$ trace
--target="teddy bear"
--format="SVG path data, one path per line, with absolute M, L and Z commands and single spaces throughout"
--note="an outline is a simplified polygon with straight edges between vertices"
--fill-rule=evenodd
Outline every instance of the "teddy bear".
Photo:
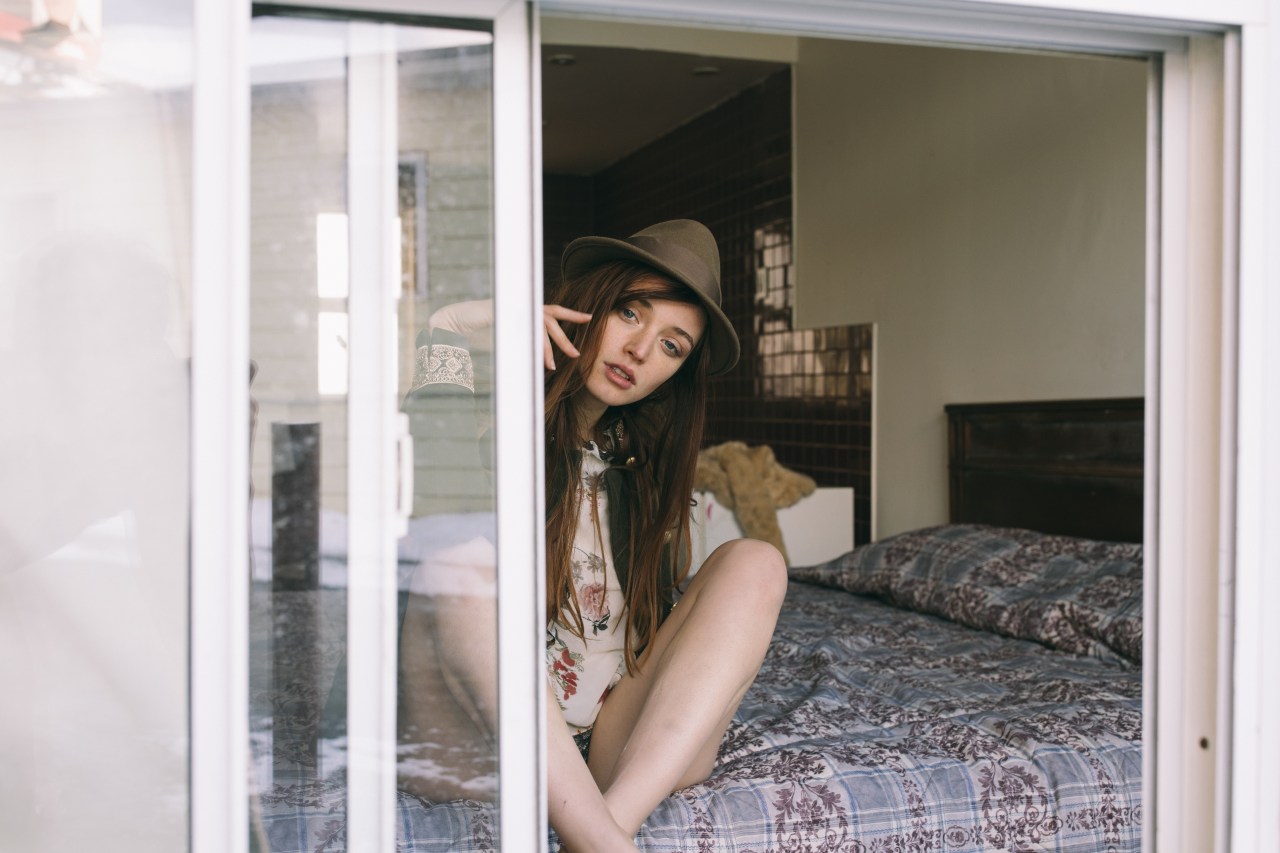
M 732 441 L 700 450 L 695 473 L 695 490 L 712 492 L 721 505 L 732 510 L 745 536 L 771 543 L 786 557 L 787 553 L 775 510 L 789 506 L 814 492 L 816 485 L 812 478 L 784 467 L 777 462 L 771 447 L 764 445 L 749 447 L 742 441 Z

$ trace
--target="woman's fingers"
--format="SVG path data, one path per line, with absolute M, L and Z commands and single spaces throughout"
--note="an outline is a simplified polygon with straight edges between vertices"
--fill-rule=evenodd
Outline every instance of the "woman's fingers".
M 544 315 L 552 316 L 559 319 L 577 323 L 586 322 L 590 320 L 592 316 L 591 314 L 575 310 L 556 304 L 544 305 Z
M 558 305 L 545 305 L 544 310 L 544 321 L 547 337 L 544 343 L 544 365 L 549 370 L 555 370 L 553 345 L 570 357 L 577 358 L 580 353 L 570 340 L 559 322 L 584 323 L 592 319 L 590 314 L 574 310 Z

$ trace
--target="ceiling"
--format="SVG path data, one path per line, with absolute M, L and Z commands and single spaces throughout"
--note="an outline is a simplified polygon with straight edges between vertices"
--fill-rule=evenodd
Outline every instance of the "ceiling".
M 592 175 L 783 68 L 785 63 L 624 48 L 544 44 L 542 48 L 543 170 L 551 174 Z

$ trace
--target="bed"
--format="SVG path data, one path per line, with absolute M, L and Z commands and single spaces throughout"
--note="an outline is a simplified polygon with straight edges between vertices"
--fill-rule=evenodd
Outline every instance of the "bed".
M 660 804 L 636 840 L 645 851 L 860 851 L 1137 851 L 1140 847 L 1142 742 L 1142 400 L 1102 400 L 949 407 L 952 523 L 887 537 L 822 564 L 792 567 L 789 594 L 764 666 L 724 739 L 716 769 L 706 782 L 675 793 Z M 260 794 L 262 831 L 267 847 L 283 853 L 345 849 L 344 782 L 340 767 L 317 778 L 274 785 Z M 403 793 L 398 798 L 399 851 L 496 851 L 496 812 L 480 802 L 429 803 Z

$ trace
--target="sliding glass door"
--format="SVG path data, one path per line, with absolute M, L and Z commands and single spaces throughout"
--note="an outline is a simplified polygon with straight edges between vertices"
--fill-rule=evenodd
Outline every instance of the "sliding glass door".
M 496 230 L 511 194 L 504 180 L 530 187 L 529 172 L 499 174 L 500 28 L 492 21 L 320 16 L 276 7 L 251 21 L 249 298 L 250 502 L 249 734 L 251 746 L 250 845 L 260 850 L 393 850 L 407 842 L 445 850 L 477 844 L 525 850 L 538 828 L 537 717 L 524 720 L 525 737 L 504 734 L 503 706 L 527 709 L 539 696 L 509 674 L 535 660 L 536 631 L 513 642 L 510 630 L 536 620 L 536 504 L 531 487 L 502 510 L 504 470 L 533 483 L 535 364 L 531 332 L 536 294 L 531 275 L 505 275 L 500 266 L 521 250 Z M 507 664 L 503 680 L 499 610 L 507 645 L 530 660 Z M 500 551 L 524 537 L 523 558 L 508 566 Z M 507 573 L 528 589 L 517 598 L 500 594 Z M 521 449 L 511 466 L 501 460 L 503 440 Z M 499 338 L 503 323 L 518 323 L 530 331 Z M 525 753 L 513 759 L 499 752 L 504 743 Z M 531 233 L 527 206 L 517 227 Z

